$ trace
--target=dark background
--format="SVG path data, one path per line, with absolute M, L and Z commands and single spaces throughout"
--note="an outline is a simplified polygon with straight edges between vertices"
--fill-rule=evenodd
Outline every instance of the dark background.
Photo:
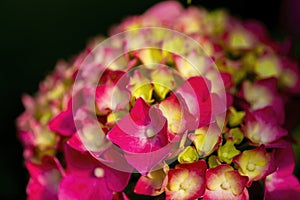
M 53 68 L 57 60 L 62 59 L 67 60 L 81 51 L 85 46 L 88 39 L 99 34 L 106 34 L 110 25 L 118 23 L 126 16 L 140 14 L 160 0 L 122 0 L 118 1 L 112 0 L 42 0 L 0 0 L 0 95 L 1 99 L 0 120 L 0 148 L 0 199 L 26 199 L 25 190 L 28 176 L 23 164 L 22 155 L 22 148 L 16 137 L 15 119 L 23 110 L 20 99 L 21 95 L 25 93 L 33 94 L 38 88 L 38 84 Z M 288 35 L 294 39 L 299 44 L 299 20 L 299 15 L 294 15 L 300 8 L 294 3 L 298 0 L 288 0 L 284 2 L 280 0 L 267 1 L 263 0 L 193 0 L 192 5 L 203 5 L 210 9 L 225 7 L 234 15 L 243 18 L 252 18 L 260 20 L 267 25 L 273 36 L 279 39 L 283 39 Z M 299 48 L 296 48 L 296 55 L 299 59 Z M 187 2 L 181 1 L 185 6 Z

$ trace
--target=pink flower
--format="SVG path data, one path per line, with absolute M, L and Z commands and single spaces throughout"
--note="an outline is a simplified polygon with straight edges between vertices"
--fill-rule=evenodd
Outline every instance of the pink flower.
M 126 110 L 128 109 L 129 99 L 129 95 L 127 90 L 125 86 L 127 85 L 128 81 L 128 79 L 124 71 L 122 71 L 114 70 L 116 71 L 108 70 L 106 71 L 105 71 L 99 82 L 99 85 L 96 89 L 96 103 L 97 113 L 100 115 L 106 115 L 110 112 L 113 111 Z
M 248 112 L 246 116 L 245 123 L 243 127 L 244 133 L 245 131 L 245 136 L 255 145 L 259 146 L 263 144 L 264 145 L 269 148 L 270 147 L 281 147 L 285 145 L 287 143 L 283 140 L 281 140 L 282 137 L 288 135 L 287 131 L 280 127 L 280 126 L 277 121 L 274 117 L 275 113 L 272 108 L 268 107 L 265 107 L 265 108 L 254 111 L 252 113 Z
M 264 108 L 270 106 L 274 110 L 276 115 L 275 115 L 279 123 L 282 124 L 284 121 L 285 117 L 284 108 L 284 104 L 283 100 L 279 95 L 277 89 L 277 82 L 275 78 L 267 78 L 269 79 L 264 79 L 251 83 L 248 81 L 243 82 L 242 88 L 239 92 L 238 96 L 242 97 L 244 99 L 249 103 L 249 107 L 248 107 L 251 111 Z M 247 109 L 248 108 L 246 106 L 245 109 Z
M 142 98 L 138 98 L 130 112 L 130 114 L 123 117 L 107 134 L 107 138 L 112 142 L 120 147 L 125 153 L 124 155 L 129 164 L 136 168 L 141 174 L 145 175 L 154 167 L 164 159 L 167 158 L 173 147 L 173 145 L 169 142 L 168 137 L 168 132 L 167 121 L 159 109 L 154 107 L 150 107 Z
M 175 169 L 170 169 L 166 179 L 167 183 L 165 188 L 166 194 L 166 199 L 173 200 L 193 200 L 202 197 L 204 193 L 205 189 L 205 175 L 207 166 L 204 160 L 201 160 L 194 163 L 188 164 L 180 164 L 176 165 Z
M 249 199 L 248 190 L 246 189 L 246 185 L 248 181 L 248 177 L 240 175 L 238 171 L 234 170 L 231 166 L 226 164 L 227 165 L 222 165 L 216 166 L 218 167 L 208 169 L 206 173 L 206 189 L 203 200 L 220 200 L 224 199 L 237 200 L 247 200 Z
M 61 179 L 64 175 L 64 171 L 61 166 L 59 162 L 55 157 L 49 156 L 44 156 L 41 164 L 36 164 L 30 161 L 26 161 L 26 166 L 30 174 L 30 179 L 27 188 L 28 199 L 31 200 L 38 200 L 42 199 L 49 200 L 54 200 L 58 199 L 58 195 L 57 197 L 59 185 Z
M 168 144 L 167 129 L 167 121 L 163 116 L 160 110 L 156 108 L 151 108 L 142 98 L 138 98 L 135 103 L 134 106 L 130 112 L 130 114 L 122 118 L 113 129 L 108 132 L 107 136 L 109 140 L 116 144 L 120 146 L 121 149 L 127 152 L 138 153 L 145 153 L 154 151 L 159 149 L 163 147 Z
M 66 145 L 64 150 L 67 167 L 65 177 L 61 180 L 59 190 L 58 197 L 61 199 L 78 199 L 79 197 L 84 200 L 97 199 L 112 199 L 113 195 L 113 192 L 120 192 L 126 187 L 129 180 L 131 174 L 129 173 L 118 171 L 108 167 L 100 162 L 94 158 L 87 152 L 80 152 Z
M 164 187 L 165 185 L 164 180 L 168 172 L 168 165 L 164 165 L 166 166 L 162 169 L 152 171 L 145 176 L 141 176 L 137 182 L 134 188 L 134 192 L 137 194 L 147 195 L 152 196 L 156 196 L 164 192 Z
M 264 146 L 257 147 L 259 148 L 244 151 L 239 155 L 233 159 L 233 162 L 238 166 L 238 170 L 241 175 L 248 176 L 249 180 L 248 182 L 248 186 L 250 186 L 252 182 L 252 181 L 256 181 L 260 180 L 264 178 L 268 175 L 276 170 L 276 167 L 274 161 L 274 154 L 272 151 L 271 153 L 267 152 Z
M 112 29 L 111 33 L 127 32 L 112 36 L 99 45 L 105 38 L 95 38 L 88 45 L 84 52 L 77 56 L 74 62 L 58 64 L 56 70 L 40 84 L 39 91 L 34 97 L 23 96 L 25 111 L 17 120 L 19 138 L 24 146 L 24 155 L 30 175 L 30 180 L 27 189 L 28 199 L 67 199 L 115 199 L 126 200 L 135 194 L 163 197 L 176 200 L 213 199 L 236 199 L 245 200 L 252 196 L 257 185 L 264 180 L 265 199 L 280 199 L 284 198 L 297 199 L 300 194 L 300 183 L 293 174 L 295 163 L 290 142 L 292 138 L 285 129 L 292 120 L 285 120 L 285 105 L 291 106 L 291 96 L 300 92 L 300 74 L 297 62 L 288 57 L 291 49 L 290 40 L 281 44 L 273 40 L 262 25 L 253 21 L 241 21 L 231 16 L 224 10 L 209 11 L 191 6 L 186 9 L 176 1 L 164 1 L 151 8 L 142 15 L 131 17 Z M 142 175 L 134 183 L 136 176 L 129 179 L 134 169 Z

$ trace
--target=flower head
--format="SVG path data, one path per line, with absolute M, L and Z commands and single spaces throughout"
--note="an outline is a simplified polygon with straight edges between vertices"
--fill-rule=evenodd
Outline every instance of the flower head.
M 17 119 L 18 135 L 24 147 L 24 157 L 30 176 L 27 191 L 29 199 L 134 199 L 136 194 L 161 197 L 168 199 L 249 199 L 256 186 L 263 182 L 265 199 L 288 198 L 295 199 L 300 195 L 299 182 L 293 173 L 295 166 L 291 145 L 292 137 L 284 127 L 292 120 L 286 120 L 286 107 L 294 95 L 300 92 L 300 74 L 297 62 L 288 56 L 286 47 L 272 39 L 263 25 L 257 22 L 236 19 L 223 10 L 209 11 L 191 6 L 185 10 L 178 2 L 164 1 L 151 8 L 142 15 L 130 17 L 111 29 L 111 38 L 95 38 L 73 62 L 58 64 L 54 72 L 41 83 L 37 94 L 32 97 L 27 95 L 23 97 L 25 112 Z

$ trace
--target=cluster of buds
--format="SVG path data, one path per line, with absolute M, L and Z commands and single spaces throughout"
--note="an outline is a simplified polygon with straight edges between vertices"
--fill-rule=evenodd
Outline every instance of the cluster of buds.
M 136 199 L 145 196 L 178 200 L 208 199 L 246 199 L 255 198 L 261 194 L 266 199 L 290 198 L 295 199 L 300 195 L 300 183 L 294 175 L 295 162 L 291 136 L 284 127 L 285 123 L 285 106 L 295 94 L 300 93 L 300 75 L 297 62 L 288 56 L 289 48 L 287 44 L 278 43 L 271 39 L 264 27 L 256 21 L 241 21 L 229 15 L 223 10 L 209 12 L 202 8 L 191 7 L 184 9 L 178 2 L 166 1 L 151 8 L 142 15 L 131 17 L 111 29 L 111 37 L 107 39 L 96 39 L 89 44 L 86 50 L 70 63 L 59 63 L 55 71 L 41 83 L 39 91 L 34 97 L 23 96 L 25 111 L 18 119 L 18 135 L 24 146 L 25 163 L 30 175 L 30 179 L 27 188 L 28 199 Z

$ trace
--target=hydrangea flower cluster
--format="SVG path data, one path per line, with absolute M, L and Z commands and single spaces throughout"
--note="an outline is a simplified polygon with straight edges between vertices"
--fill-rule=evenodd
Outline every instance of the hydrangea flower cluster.
M 207 200 L 230 199 L 255 199 L 259 193 L 266 199 L 297 199 L 300 195 L 300 184 L 294 174 L 295 162 L 291 136 L 285 128 L 285 107 L 289 102 L 293 95 L 300 92 L 300 75 L 297 62 L 288 56 L 290 46 L 274 41 L 260 23 L 252 21 L 241 21 L 229 15 L 224 10 L 208 11 L 202 8 L 191 7 L 184 9 L 178 2 L 166 1 L 151 8 L 142 15 L 127 18 L 120 24 L 111 28 L 111 44 L 102 48 L 96 48 L 106 38 L 97 38 L 89 44 L 86 50 L 69 63 L 60 62 L 53 73 L 48 76 L 40 85 L 39 91 L 33 98 L 27 95 L 23 97 L 25 112 L 17 119 L 18 135 L 23 144 L 25 163 L 30 175 L 30 179 L 27 188 L 28 199 L 87 199 L 136 199 L 148 196 L 159 199 L 190 200 L 203 198 Z M 114 37 L 114 35 L 125 31 L 127 37 Z M 183 38 L 190 38 L 198 47 L 191 45 Z M 81 80 L 94 82 L 93 86 Z M 149 48 L 136 48 L 146 44 Z M 124 55 L 117 54 L 120 47 Z M 146 27 L 161 27 L 153 30 Z

